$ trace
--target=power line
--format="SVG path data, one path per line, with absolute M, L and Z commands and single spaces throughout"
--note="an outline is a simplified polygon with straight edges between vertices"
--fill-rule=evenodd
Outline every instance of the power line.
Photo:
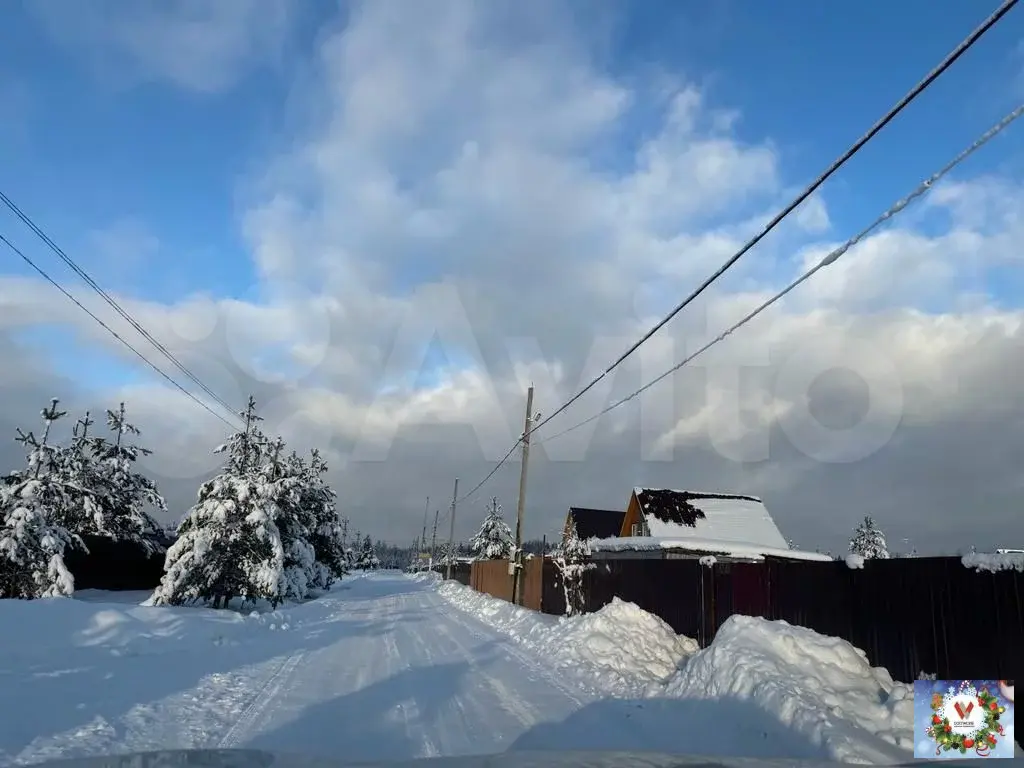
M 4 235 L 0 233 L 0 240 L 13 252 L 22 259 L 35 271 L 96 322 L 122 344 L 163 378 L 208 412 L 232 429 L 237 429 L 236 425 L 232 424 L 163 371 L 115 331 L 51 277 L 18 248 Z
M 832 264 L 877 228 L 903 210 L 912 202 L 932 189 L 936 183 L 963 161 L 1013 122 L 1024 114 L 1024 103 L 998 122 L 942 168 L 924 181 L 908 195 L 894 204 L 866 228 L 829 253 L 813 267 L 768 300 L 688 357 L 632 393 L 590 417 L 566 429 L 538 442 L 545 443 L 569 433 L 599 418 L 614 409 L 630 401 L 683 367 L 762 313 L 822 269 Z
M 748 241 L 731 257 L 666 316 L 649 330 L 599 375 L 538 424 L 534 430 L 542 427 L 564 411 L 615 369 L 680 312 L 697 298 L 802 203 L 940 76 L 1017 4 L 1018 0 L 1005 0 L 1002 5 L 969 35 L 845 152 L 824 172 L 769 222 L 758 234 Z
M 156 339 L 109 295 L 104 289 L 69 256 L 8 197 L 0 190 L 0 200 L 54 252 L 57 256 L 98 294 L 126 321 L 186 376 L 199 387 L 215 402 L 231 413 L 235 413 L 234 409 L 214 392 L 184 365 L 161 343 Z
M 467 493 L 458 499 L 456 503 L 460 504 L 472 496 L 482 487 L 487 483 L 490 479 L 508 460 L 522 441 L 521 436 L 513 445 L 508 452 L 482 480 Z

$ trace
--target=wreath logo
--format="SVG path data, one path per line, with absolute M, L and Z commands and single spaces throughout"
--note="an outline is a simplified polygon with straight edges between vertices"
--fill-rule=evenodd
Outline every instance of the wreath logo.
M 955 750 L 963 754 L 972 749 L 980 756 L 985 757 L 1005 733 L 999 717 L 1005 713 L 1005 707 L 999 704 L 998 697 L 985 688 L 978 691 L 970 682 L 964 681 L 956 688 L 950 686 L 945 695 L 935 693 L 930 704 L 933 712 L 931 724 L 925 733 L 936 741 L 936 755 Z

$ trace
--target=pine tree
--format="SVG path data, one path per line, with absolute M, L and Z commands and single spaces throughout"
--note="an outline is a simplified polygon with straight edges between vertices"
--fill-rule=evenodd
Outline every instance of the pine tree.
M 594 564 L 589 562 L 590 550 L 586 542 L 580 538 L 574 521 L 572 521 L 560 549 L 553 560 L 562 578 L 566 607 L 565 616 L 574 616 L 582 614 L 585 610 L 585 596 L 583 578 L 585 572 L 594 568 Z
M 356 568 L 362 570 L 374 570 L 378 568 L 380 564 L 377 556 L 370 536 L 366 535 L 362 541 L 360 548 L 356 556 Z
M 118 411 L 106 410 L 108 428 L 114 433 L 114 440 L 108 440 L 101 437 L 88 438 L 88 428 L 91 424 L 88 413 L 78 422 L 72 447 L 77 461 L 87 468 L 90 486 L 97 500 L 89 532 L 109 537 L 117 541 L 133 541 L 150 553 L 160 551 L 160 527 L 147 508 L 166 512 L 166 503 L 153 481 L 133 469 L 140 456 L 151 456 L 151 451 L 126 440 L 126 436 L 142 434 L 138 428 L 125 419 L 125 403 L 120 403 Z
M 496 497 L 492 497 L 491 505 L 478 533 L 471 539 L 470 544 L 471 549 L 477 558 L 483 560 L 506 559 L 512 557 L 514 544 L 512 531 L 504 521 L 501 515 L 501 507 L 498 503 Z
M 167 551 L 164 577 L 154 594 L 153 603 L 179 605 L 196 601 L 210 601 L 214 607 L 227 607 L 232 599 L 238 597 L 246 604 L 263 598 L 276 607 L 293 591 L 287 570 L 292 552 L 286 553 L 287 536 L 283 538 L 278 524 L 287 514 L 280 505 L 290 503 L 297 489 L 295 478 L 281 472 L 273 455 L 266 438 L 259 429 L 254 398 L 250 397 L 246 410 L 242 412 L 245 429 L 231 436 L 228 443 L 216 449 L 214 453 L 228 453 L 222 473 L 200 487 L 197 501 L 179 526 L 177 540 Z
M 316 562 L 321 566 L 316 587 L 326 590 L 330 588 L 334 581 L 340 579 L 349 572 L 349 563 L 345 553 L 345 544 L 347 521 L 339 520 L 336 504 L 336 494 L 327 484 L 325 478 L 328 467 L 318 450 L 312 449 L 309 465 L 305 465 L 304 483 L 300 503 L 311 515 L 312 525 L 310 541 L 314 549 Z
M 66 567 L 63 557 L 67 547 L 76 546 L 85 550 L 82 540 L 60 523 L 69 516 L 81 496 L 67 484 L 66 454 L 49 440 L 53 424 L 67 413 L 57 409 L 58 399 L 52 399 L 49 407 L 41 411 L 45 426 L 41 437 L 18 430 L 17 440 L 28 449 L 27 470 L 10 473 L 0 485 L 0 598 L 29 599 L 47 597 L 70 596 L 74 590 L 74 578 Z
M 877 527 L 871 516 L 865 516 L 864 520 L 858 525 L 850 542 L 849 553 L 860 555 L 866 559 L 886 559 L 890 558 L 884 534 Z

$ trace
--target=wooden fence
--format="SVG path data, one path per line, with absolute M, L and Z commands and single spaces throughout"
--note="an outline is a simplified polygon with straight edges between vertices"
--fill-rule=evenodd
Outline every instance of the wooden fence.
M 980 572 L 963 566 L 958 557 L 867 560 L 862 569 L 851 569 L 843 562 L 817 562 L 768 559 L 761 563 L 718 563 L 706 567 L 691 559 L 630 559 L 596 560 L 584 578 L 585 609 L 592 613 L 618 597 L 662 618 L 678 633 L 696 639 L 703 648 L 709 645 L 723 622 L 734 613 L 780 620 L 844 639 L 865 651 L 871 665 L 886 667 L 895 679 L 910 682 L 922 672 L 937 674 L 940 679 L 1014 679 L 1024 663 L 1024 573 L 1018 571 Z M 559 616 L 565 612 L 565 596 L 557 567 L 549 557 L 528 560 L 524 577 L 524 607 Z M 510 602 L 513 588 L 507 560 L 473 562 L 468 584 L 476 590 Z
M 586 611 L 597 611 L 617 596 L 661 617 L 678 633 L 694 638 L 706 648 L 723 622 L 734 613 L 782 620 L 845 639 L 865 651 L 872 665 L 886 667 L 897 680 L 913 681 L 920 672 L 935 673 L 942 679 L 1014 678 L 1024 665 L 1024 574 L 1018 571 L 980 572 L 964 567 L 959 558 L 903 558 L 866 561 L 863 569 L 849 569 L 845 563 L 771 560 L 758 564 L 722 563 L 704 567 L 694 560 L 673 559 L 659 560 L 629 559 L 595 561 L 596 568 L 585 574 Z
M 109 590 L 153 590 L 160 584 L 166 555 L 162 551 L 150 555 L 138 544 L 96 536 L 82 536 L 89 553 L 73 548 L 67 548 L 64 556 L 65 564 L 74 577 L 76 590 L 92 589 Z
M 513 590 L 513 577 L 509 574 L 509 560 L 485 560 L 472 562 L 471 574 L 469 586 L 480 592 L 511 602 Z M 554 613 L 553 608 L 558 608 L 559 613 L 564 611 L 564 599 L 561 608 L 557 605 L 544 608 L 544 600 L 547 595 L 545 588 L 546 583 L 553 578 L 554 565 L 549 558 L 533 557 L 526 560 L 524 565 L 522 606 L 533 610 Z

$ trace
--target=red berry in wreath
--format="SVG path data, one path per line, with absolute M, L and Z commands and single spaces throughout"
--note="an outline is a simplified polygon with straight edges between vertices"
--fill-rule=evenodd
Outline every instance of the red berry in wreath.
M 974 745 L 974 740 L 970 738 L 966 738 L 964 741 L 964 747 L 968 749 L 972 748 Z
M 941 719 L 938 715 L 934 715 L 932 719 L 933 723 L 933 724 L 937 724 L 941 723 Z

